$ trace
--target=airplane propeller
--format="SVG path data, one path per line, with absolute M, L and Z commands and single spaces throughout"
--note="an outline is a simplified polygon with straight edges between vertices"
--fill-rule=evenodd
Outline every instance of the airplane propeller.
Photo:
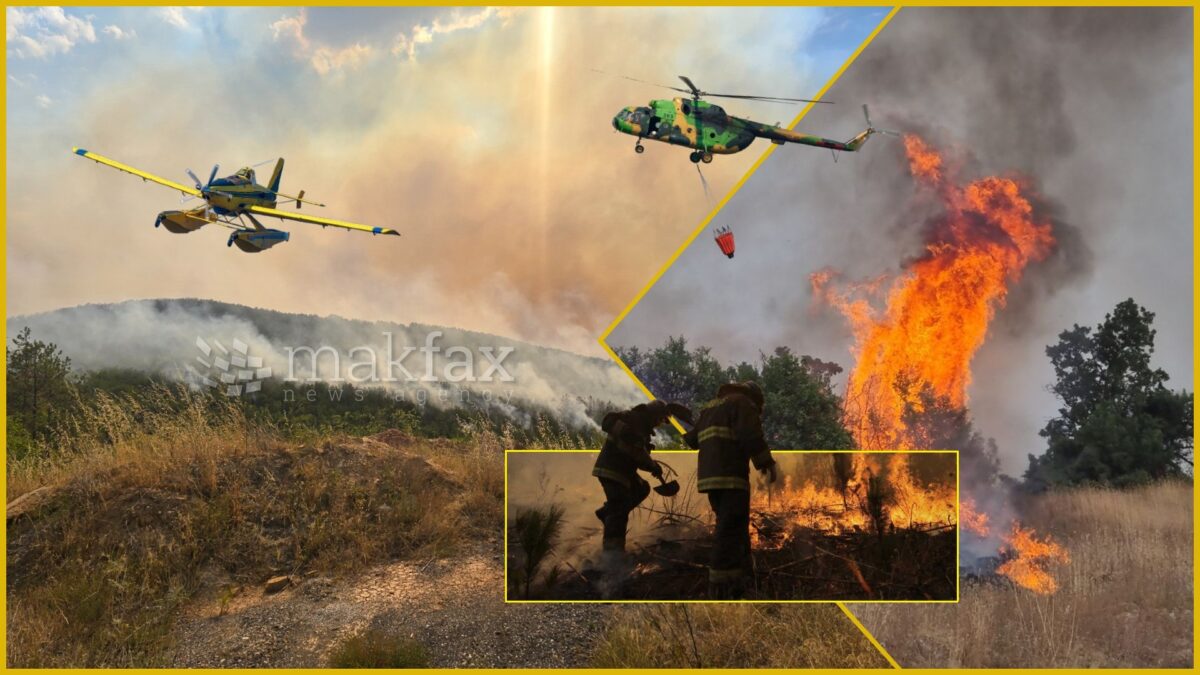
M 215 164 L 211 172 L 207 183 L 202 184 L 200 180 L 190 168 L 185 171 L 193 181 L 197 190 L 204 192 L 213 182 L 219 169 L 219 165 Z

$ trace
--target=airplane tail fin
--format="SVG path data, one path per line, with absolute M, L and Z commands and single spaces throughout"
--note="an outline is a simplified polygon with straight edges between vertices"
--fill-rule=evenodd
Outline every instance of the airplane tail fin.
M 273 192 L 278 192 L 279 190 L 284 162 L 284 158 L 279 158 L 277 162 L 269 183 L 267 187 Z

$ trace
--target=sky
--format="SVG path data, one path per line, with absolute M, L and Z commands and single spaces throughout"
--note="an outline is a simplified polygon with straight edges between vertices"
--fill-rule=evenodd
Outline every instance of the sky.
M 813 96 L 885 15 L 879 8 L 556 8 L 9 8 L 7 12 L 7 221 L 8 317 L 82 304 L 145 298 L 198 297 L 292 312 L 462 327 L 594 355 L 601 353 L 596 338 L 712 206 L 684 150 L 656 145 L 640 156 L 633 153 L 634 139 L 616 134 L 609 121 L 620 108 L 673 93 L 617 78 L 617 74 L 671 85 L 683 73 L 708 90 L 796 97 Z M 202 176 L 218 163 L 223 175 L 247 165 L 285 156 L 283 189 L 327 204 L 320 215 L 398 229 L 401 238 L 374 237 L 289 223 L 291 242 L 252 256 L 225 246 L 226 232 L 213 227 L 179 236 L 152 227 L 157 212 L 181 208 L 178 194 L 73 156 L 75 145 L 182 183 L 189 168 Z M 726 191 L 766 147 L 759 145 L 704 167 L 714 195 Z M 739 103 L 728 110 L 770 121 L 791 119 L 796 107 Z
M 865 126 L 858 105 L 869 102 L 874 123 L 882 127 L 919 133 L 966 165 L 967 176 L 1016 175 L 1027 177 L 1055 226 L 1060 245 L 1050 260 L 1030 268 L 992 324 L 987 340 L 974 358 L 968 404 L 981 432 L 997 440 L 1005 470 L 1020 475 L 1028 454 L 1041 454 L 1046 446 L 1037 433 L 1056 412 L 1056 401 L 1046 388 L 1055 378 L 1044 348 L 1074 324 L 1096 325 L 1121 301 L 1131 297 L 1157 314 L 1155 364 L 1171 374 L 1170 387 L 1193 389 L 1192 28 L 1190 9 L 1017 9 L 997 10 L 903 9 L 832 87 L 827 97 L 840 105 L 816 107 L 797 128 L 846 139 Z M 725 259 L 708 235 L 698 237 L 609 337 L 612 346 L 652 348 L 674 335 L 708 347 L 724 362 L 752 361 L 779 345 L 851 367 L 851 332 L 838 312 L 816 308 L 809 286 L 809 274 L 829 266 L 856 280 L 896 273 L 922 250 L 922 222 L 914 208 L 914 189 L 899 139 L 876 136 L 857 154 L 843 153 L 835 163 L 830 152 L 798 147 L 779 147 L 712 222 L 733 227 L 739 245 L 734 260 Z

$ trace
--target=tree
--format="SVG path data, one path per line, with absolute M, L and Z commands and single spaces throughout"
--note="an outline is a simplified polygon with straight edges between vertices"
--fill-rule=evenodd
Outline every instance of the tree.
M 11 347 L 6 348 L 7 366 L 7 413 L 20 422 L 20 429 L 34 441 L 45 440 L 57 422 L 63 419 L 74 403 L 70 381 L 70 359 L 63 355 L 56 345 L 32 339 L 30 329 L 26 327 L 13 339 Z
M 1025 479 L 1033 486 L 1092 484 L 1122 486 L 1186 474 L 1185 465 L 1191 467 L 1193 446 L 1192 393 L 1170 390 L 1165 386 L 1170 377 L 1164 370 L 1150 366 L 1156 332 L 1152 327 L 1154 314 L 1129 299 L 1122 302 L 1094 329 L 1077 325 L 1060 334 L 1058 343 L 1045 350 L 1055 369 L 1056 381 L 1050 389 L 1062 402 L 1057 414 L 1040 433 L 1049 443 L 1045 454 L 1039 458 L 1031 456 Z
M 656 397 L 663 400 L 679 402 L 693 407 L 710 399 L 720 384 L 732 380 L 736 374 L 733 369 L 723 367 L 711 354 L 711 350 L 703 346 L 689 351 L 686 339 L 682 337 L 669 337 L 665 345 L 647 352 L 641 352 L 635 347 L 628 350 L 617 349 L 618 355 Z
M 786 347 L 779 347 L 770 355 L 760 355 L 759 365 L 743 362 L 735 366 L 723 366 L 706 346 L 688 350 L 686 339 L 670 337 L 663 346 L 645 352 L 637 349 L 617 350 L 619 356 L 657 398 L 679 402 L 695 409 L 712 399 L 721 384 L 736 381 L 756 381 L 763 388 L 765 400 L 764 429 L 770 446 L 782 449 L 850 449 L 854 440 L 841 422 L 841 401 L 833 392 L 831 379 L 842 370 L 837 364 L 806 356 L 797 357 Z
M 772 355 L 762 357 L 760 382 L 766 401 L 764 416 L 767 439 L 770 446 L 782 449 L 824 450 L 853 448 L 853 438 L 842 423 L 841 401 L 832 391 L 829 381 L 822 370 L 815 374 L 805 363 L 824 363 L 808 357 L 799 360 L 787 347 L 777 347 Z
M 915 402 L 906 405 L 902 418 L 917 447 L 929 449 L 949 449 L 958 450 L 962 485 L 975 489 L 982 489 L 992 487 L 999 477 L 1000 465 L 998 449 L 994 439 L 986 438 L 976 430 L 968 410 L 964 407 L 954 405 L 948 396 L 938 396 L 929 384 L 924 383 L 916 393 Z M 907 388 L 903 390 L 905 400 L 910 400 Z M 901 387 L 911 387 L 904 383 Z

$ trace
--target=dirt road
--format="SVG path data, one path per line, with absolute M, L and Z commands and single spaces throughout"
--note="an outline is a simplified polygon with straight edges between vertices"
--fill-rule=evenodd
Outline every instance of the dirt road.
M 262 588 L 247 589 L 229 599 L 229 594 L 217 592 L 193 605 L 175 626 L 174 667 L 325 667 L 334 645 L 366 628 L 413 638 L 425 646 L 433 667 L 585 667 L 595 639 L 602 632 L 609 607 L 580 605 L 506 605 L 503 601 L 502 561 L 499 555 L 482 549 L 463 557 L 419 563 L 399 562 L 380 566 L 344 582 L 317 577 L 301 580 L 277 594 L 265 594 Z

